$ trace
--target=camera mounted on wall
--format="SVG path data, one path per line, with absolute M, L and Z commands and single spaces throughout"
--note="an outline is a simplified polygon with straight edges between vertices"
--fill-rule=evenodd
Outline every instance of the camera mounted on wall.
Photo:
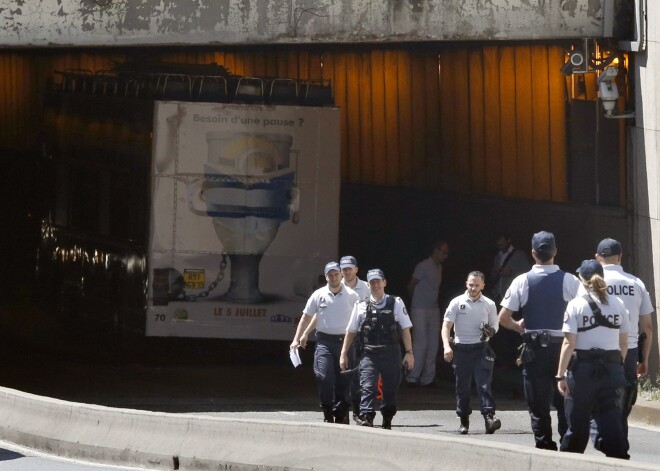
M 595 91 L 591 93 L 592 99 L 599 98 L 606 118 L 634 118 L 634 111 L 615 112 L 619 98 L 619 89 L 617 81 L 620 75 L 625 75 L 625 62 L 624 55 L 621 51 L 612 50 L 597 43 L 592 39 L 585 38 L 579 43 L 572 46 L 565 63 L 560 69 L 563 74 L 575 80 L 579 79 L 580 89 L 584 90 L 587 86 L 587 100 L 594 83 L 594 78 L 587 79 L 586 74 L 595 74 Z
M 575 74 L 583 74 L 593 72 L 595 72 L 595 69 L 591 53 L 591 40 L 587 39 L 583 39 L 581 45 L 575 45 L 568 55 L 568 58 L 564 65 L 560 69 L 563 74 L 567 76 Z

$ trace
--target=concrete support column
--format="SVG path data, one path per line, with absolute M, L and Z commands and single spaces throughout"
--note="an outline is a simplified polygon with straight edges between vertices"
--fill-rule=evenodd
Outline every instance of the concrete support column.
M 635 210 L 634 218 L 633 239 L 635 256 L 633 264 L 628 263 L 628 268 L 645 282 L 657 309 L 660 304 L 660 118 L 658 111 L 660 107 L 660 30 L 649 26 L 647 46 L 646 50 L 635 54 L 634 69 L 636 97 L 636 112 L 635 127 L 631 134 L 633 144 L 629 168 L 631 172 L 633 206 Z M 650 367 L 653 377 L 658 378 L 658 321 L 657 313 L 653 315 L 655 331 L 654 347 L 651 354 Z M 656 2 L 648 2 L 648 25 L 658 24 L 660 20 L 660 5 Z

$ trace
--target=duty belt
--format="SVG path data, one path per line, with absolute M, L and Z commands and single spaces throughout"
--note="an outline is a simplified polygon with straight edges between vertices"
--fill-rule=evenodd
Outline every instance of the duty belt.
M 549 331 L 545 330 L 543 331 L 539 331 L 525 332 L 522 336 L 522 341 L 527 344 L 533 347 L 546 347 L 551 344 L 559 344 L 563 342 L 564 338 L 563 336 L 553 336 Z
M 372 352 L 380 351 L 382 350 L 394 348 L 400 348 L 399 344 L 365 344 L 364 347 L 365 351 Z
M 316 336 L 317 340 L 324 340 L 338 342 L 343 342 L 344 340 L 345 335 L 343 334 L 329 334 L 318 331 L 316 331 Z
M 582 361 L 586 362 L 593 361 L 600 361 L 608 363 L 622 363 L 622 358 L 620 350 L 608 350 L 598 349 L 594 349 L 586 350 L 575 350 L 576 356 L 578 361 Z
M 453 348 L 454 350 L 463 352 L 476 350 L 478 349 L 482 349 L 484 345 L 487 342 L 478 342 L 480 343 L 466 344 L 455 344 Z

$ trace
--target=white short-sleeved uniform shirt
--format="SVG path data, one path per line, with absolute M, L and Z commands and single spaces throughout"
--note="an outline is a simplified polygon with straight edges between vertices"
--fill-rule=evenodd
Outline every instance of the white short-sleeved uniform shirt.
M 518 311 L 526 305 L 528 298 L 529 289 L 527 273 L 518 276 L 514 279 L 501 302 L 501 306 L 512 311 Z M 565 273 L 562 290 L 564 300 L 568 302 L 576 296 L 581 285 L 580 280 L 574 275 L 569 273 Z M 533 273 L 545 273 L 550 274 L 559 270 L 559 266 L 555 265 L 541 265 L 535 264 L 530 271 Z M 550 331 L 555 335 L 562 335 L 560 331 Z
M 360 302 L 369 298 L 371 293 L 369 284 L 367 282 L 356 277 L 357 281 L 355 287 L 352 288 L 358 295 Z M 343 279 L 342 284 L 346 286 Z
M 438 303 L 439 288 L 442 281 L 442 265 L 437 265 L 430 256 L 416 265 L 412 277 L 419 280 L 414 289 L 411 303 L 411 307 L 415 309 L 438 309 Z
M 357 293 L 351 289 L 342 285 L 340 290 L 337 294 L 333 294 L 327 285 L 318 289 L 310 296 L 304 309 L 303 314 L 309 316 L 317 315 L 317 320 L 316 329 L 320 332 L 332 335 L 344 335 L 354 306 L 359 299 Z
M 630 328 L 628 342 L 628 348 L 638 348 L 639 320 L 640 316 L 650 316 L 654 311 L 649 294 L 643 282 L 638 278 L 633 275 L 626 273 L 620 265 L 612 264 L 603 265 L 604 274 L 604 278 L 608 287 L 608 295 L 618 297 L 625 305 L 630 317 Z M 586 294 L 586 289 L 583 285 L 580 290 L 579 294 Z
M 345 332 L 352 333 L 357 333 L 360 327 L 365 320 L 367 305 L 369 301 L 377 308 L 382 308 L 385 306 L 387 298 L 391 296 L 386 294 L 377 303 L 371 295 L 368 300 L 356 303 L 354 307 L 347 327 Z M 401 298 L 395 296 L 395 302 L 393 308 L 393 312 L 395 320 L 399 325 L 401 329 L 412 328 L 412 323 L 407 312 L 405 305 Z
M 480 327 L 482 323 L 487 323 L 497 330 L 499 326 L 496 306 L 494 302 L 482 294 L 475 302 L 471 300 L 467 291 L 464 294 L 452 299 L 447 308 L 443 320 L 454 323 L 455 341 L 458 344 L 469 344 L 480 343 L 481 332 Z
M 629 333 L 630 326 L 628 313 L 622 301 L 616 297 L 608 295 L 608 304 L 601 303 L 595 296 L 590 296 L 606 318 L 613 324 L 620 326 L 619 330 L 601 326 L 579 333 L 578 329 L 595 325 L 595 317 L 587 300 L 582 295 L 569 302 L 564 317 L 563 332 L 577 334 L 576 349 L 581 350 L 588 350 L 594 348 L 598 348 L 606 350 L 620 350 L 619 333 Z

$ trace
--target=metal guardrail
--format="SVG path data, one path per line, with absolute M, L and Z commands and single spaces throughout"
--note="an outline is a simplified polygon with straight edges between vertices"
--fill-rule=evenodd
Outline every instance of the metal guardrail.
M 62 93 L 95 96 L 131 98 L 149 100 L 194 101 L 226 103 L 307 106 L 334 106 L 334 95 L 331 81 L 327 79 L 298 79 L 283 77 L 248 77 L 229 74 L 221 75 L 173 72 L 150 72 L 140 71 L 132 72 L 109 70 L 66 69 L 54 72 L 55 78 L 52 83 L 51 91 Z

